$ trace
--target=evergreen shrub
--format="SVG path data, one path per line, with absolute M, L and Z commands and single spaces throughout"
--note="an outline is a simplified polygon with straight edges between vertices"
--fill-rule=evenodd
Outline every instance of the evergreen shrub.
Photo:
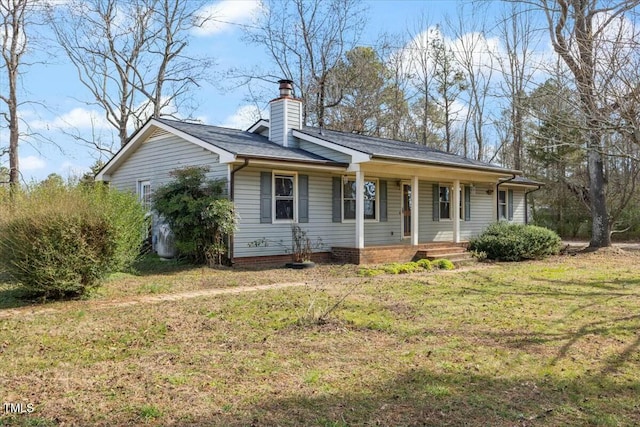
M 488 259 L 504 261 L 518 261 L 532 259 L 541 259 L 548 256 L 558 254 L 561 247 L 561 238 L 551 230 L 538 226 L 519 224 L 514 224 L 506 222 L 499 222 L 489 226 L 482 234 L 470 240 L 469 245 L 469 250 L 485 254 Z

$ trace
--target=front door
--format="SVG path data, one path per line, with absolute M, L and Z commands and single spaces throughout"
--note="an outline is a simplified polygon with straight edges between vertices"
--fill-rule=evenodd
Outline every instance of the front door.
M 411 197 L 411 185 L 403 182 L 402 187 L 402 199 L 403 237 L 411 237 L 411 222 L 412 224 L 411 215 L 411 206 L 412 202 Z

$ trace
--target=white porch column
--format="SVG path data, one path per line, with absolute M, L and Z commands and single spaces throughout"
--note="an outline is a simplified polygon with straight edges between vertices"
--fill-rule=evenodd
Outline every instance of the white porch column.
M 453 243 L 460 243 L 460 181 L 455 179 L 453 187 L 452 201 L 453 207 Z
M 412 231 L 411 240 L 411 245 L 419 245 L 419 181 L 417 176 L 414 176 L 412 180 L 411 189 L 411 233 Z
M 355 235 L 356 237 L 355 242 L 356 248 L 363 249 L 364 247 L 364 181 L 364 173 L 359 169 L 356 173 L 356 224 L 356 231 Z

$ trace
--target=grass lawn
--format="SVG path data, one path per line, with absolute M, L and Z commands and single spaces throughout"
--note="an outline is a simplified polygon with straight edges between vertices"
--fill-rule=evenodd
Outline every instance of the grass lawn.
M 29 313 L 30 308 L 0 320 L 0 403 L 33 404 L 31 414 L 9 414 L 0 406 L 0 425 L 41 426 L 70 425 L 315 425 L 322 426 L 389 425 L 515 426 L 560 425 L 628 426 L 640 424 L 640 253 L 611 252 L 559 257 L 540 262 L 482 265 L 460 271 L 357 278 L 354 266 L 325 266 L 312 270 L 225 271 L 152 264 L 142 274 L 113 276 L 99 293 L 86 300 L 47 304 L 56 310 Z M 308 281 L 308 286 L 130 305 L 125 303 L 134 296 L 291 281 Z M 0 283 L 0 309 L 24 305 L 11 286 Z M 344 300 L 322 325 L 312 319 L 346 295 Z

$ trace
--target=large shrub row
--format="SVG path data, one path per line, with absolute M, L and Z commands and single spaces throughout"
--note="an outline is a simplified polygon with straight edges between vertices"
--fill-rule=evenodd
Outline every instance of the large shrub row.
M 519 261 L 529 259 L 539 259 L 558 253 L 561 247 L 561 238 L 554 232 L 545 228 L 531 225 L 515 224 L 504 222 L 499 222 L 489 226 L 484 232 L 469 242 L 469 250 L 484 254 L 489 259 L 505 261 Z
M 19 283 L 31 293 L 48 297 L 80 295 L 98 286 L 107 274 L 127 267 L 138 257 L 147 226 L 144 209 L 133 195 L 119 192 L 102 185 L 52 185 L 48 184 L 34 187 L 26 191 L 17 193 L 11 201 L 4 201 L 3 212 L 0 216 L 0 267 L 15 281 Z

